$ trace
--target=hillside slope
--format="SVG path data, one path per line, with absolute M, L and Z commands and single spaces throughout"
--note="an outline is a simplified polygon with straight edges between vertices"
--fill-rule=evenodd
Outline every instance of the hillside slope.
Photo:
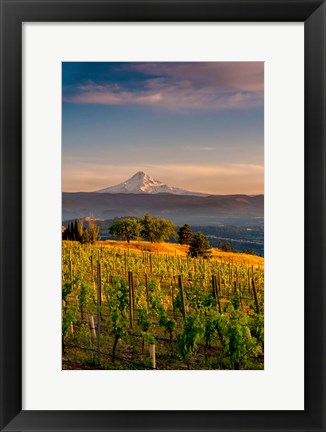
M 129 250 L 132 252 L 140 253 L 146 251 L 159 254 L 168 255 L 186 256 L 189 246 L 171 243 L 151 243 L 143 241 L 131 241 L 130 244 L 124 241 L 106 240 L 108 241 L 103 241 L 97 242 L 98 245 L 102 245 L 103 247 L 114 248 L 118 248 L 122 250 Z M 212 248 L 212 258 L 228 262 L 229 260 L 235 264 L 256 265 L 264 266 L 264 258 L 258 256 L 241 253 L 222 252 L 216 248 Z

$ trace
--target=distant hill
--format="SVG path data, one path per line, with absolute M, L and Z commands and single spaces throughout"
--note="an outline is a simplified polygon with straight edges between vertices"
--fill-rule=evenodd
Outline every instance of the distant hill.
M 147 212 L 154 216 L 167 218 L 178 224 L 207 225 L 227 224 L 232 225 L 256 225 L 263 221 L 264 213 L 264 195 L 255 196 L 243 195 L 212 195 L 208 196 L 178 195 L 170 193 L 115 193 L 81 192 L 76 193 L 62 192 L 62 219 L 65 220 L 83 217 L 91 215 L 101 219 L 112 219 L 116 217 L 130 216 L 141 217 Z

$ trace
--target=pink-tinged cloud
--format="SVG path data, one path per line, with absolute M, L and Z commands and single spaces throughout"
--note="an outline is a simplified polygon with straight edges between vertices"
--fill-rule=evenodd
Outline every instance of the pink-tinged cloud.
M 140 105 L 165 108 L 166 109 L 197 109 L 220 110 L 252 108 L 263 106 L 263 63 L 229 63 L 223 62 L 219 63 L 131 63 L 123 67 L 145 74 L 138 88 L 134 86 L 132 89 L 117 83 L 99 84 L 92 82 L 80 85 L 72 89 L 66 89 L 66 94 L 63 99 L 66 102 L 80 104 L 118 105 Z
M 163 76 L 182 80 L 187 79 L 194 83 L 204 83 L 218 88 L 229 89 L 237 89 L 243 91 L 251 91 L 263 94 L 264 86 L 264 62 L 172 62 L 161 62 L 149 63 L 131 63 L 127 66 L 132 70 L 141 72 L 147 75 L 152 75 Z
M 78 89 L 77 93 L 64 97 L 65 102 L 81 104 L 118 105 L 138 105 L 153 106 L 174 109 L 234 109 L 251 108 L 263 105 L 263 99 L 258 93 L 237 91 L 233 93 L 225 92 L 217 92 L 214 87 L 208 87 L 196 88 L 190 85 L 182 86 L 159 83 L 155 86 L 151 85 L 149 89 L 148 88 L 135 92 L 123 90 L 113 91 L 109 88 L 98 89 L 96 85 L 90 84 L 82 89 Z

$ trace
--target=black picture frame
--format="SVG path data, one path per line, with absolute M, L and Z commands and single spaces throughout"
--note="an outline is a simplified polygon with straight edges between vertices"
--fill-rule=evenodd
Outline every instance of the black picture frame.
M 1 286 L 0 383 L 1 387 L 0 426 L 2 431 L 209 431 L 326 431 L 326 371 L 325 244 L 325 49 L 326 11 L 325 2 L 320 0 L 226 0 L 196 1 L 186 0 L 170 1 L 50 0 L 1 0 L 1 167 L 0 171 L 1 187 L 1 230 L 0 267 Z M 116 411 L 22 411 L 22 60 L 22 22 L 75 22 L 133 21 L 174 22 L 178 21 L 263 22 L 304 22 L 305 34 L 305 230 L 304 238 L 305 265 L 305 411 L 145 411 Z

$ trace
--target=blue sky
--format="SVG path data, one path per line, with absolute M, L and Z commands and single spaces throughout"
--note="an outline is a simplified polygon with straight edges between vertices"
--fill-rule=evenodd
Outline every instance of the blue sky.
M 218 194 L 241 193 L 255 194 L 263 192 L 263 126 L 264 122 L 263 97 L 263 63 L 225 62 L 213 63 L 91 63 L 65 62 L 62 66 L 62 173 L 63 191 L 92 191 L 118 183 L 130 177 L 137 171 L 141 170 L 158 179 L 171 185 L 191 190 Z

